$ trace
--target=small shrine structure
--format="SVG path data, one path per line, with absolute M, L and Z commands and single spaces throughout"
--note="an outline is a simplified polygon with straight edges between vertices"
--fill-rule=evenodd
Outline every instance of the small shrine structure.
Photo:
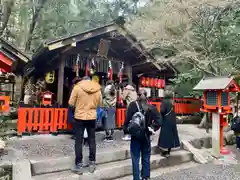
M 224 134 L 223 128 L 228 124 L 226 120 L 225 115 L 229 114 L 232 110 L 230 104 L 230 93 L 233 92 L 239 92 L 240 90 L 239 86 L 238 85 L 233 78 L 234 77 L 207 77 L 209 78 L 204 78 L 192 89 L 195 90 L 199 90 L 203 91 L 203 95 L 204 99 L 203 106 L 201 110 L 204 112 L 208 112 L 212 113 L 212 141 L 213 155 L 217 157 L 221 154 L 225 154 L 230 153 L 223 147 L 224 145 L 224 137 L 223 132 Z

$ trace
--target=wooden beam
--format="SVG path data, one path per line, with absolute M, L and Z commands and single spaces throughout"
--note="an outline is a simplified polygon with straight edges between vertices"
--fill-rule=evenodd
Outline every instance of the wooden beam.
M 113 57 L 104 58 L 102 57 L 97 56 L 96 52 L 98 51 L 94 52 L 96 53 L 92 52 L 90 52 L 84 51 L 86 52 L 80 51 L 82 52 L 77 51 L 76 47 L 73 51 L 71 51 L 67 52 L 67 55 L 77 55 L 77 53 L 78 53 L 83 56 L 90 56 L 88 55 L 93 56 L 95 56 L 99 58 L 100 60 L 107 61 L 111 60 L 113 62 L 122 62 L 127 63 L 125 59 L 120 59 Z
M 49 61 L 48 60 L 48 64 L 52 64 L 50 63 L 52 62 L 56 59 L 60 58 L 61 56 L 62 55 L 66 52 L 75 47 L 71 46 L 67 46 L 67 47 L 57 54 Z
M 57 101 L 59 105 L 62 105 L 63 103 L 63 93 L 64 77 L 64 73 L 65 61 L 63 57 L 60 60 L 59 64 L 58 75 L 58 82 L 57 97 Z
M 50 51 L 53 50 L 69 45 L 74 44 L 72 43 L 83 41 L 100 35 L 116 30 L 116 26 L 114 25 L 106 27 L 105 27 L 93 30 L 94 31 L 90 31 L 83 33 L 79 34 L 73 37 L 68 37 L 70 38 L 63 39 L 59 41 L 51 43 L 48 46 L 48 48 Z

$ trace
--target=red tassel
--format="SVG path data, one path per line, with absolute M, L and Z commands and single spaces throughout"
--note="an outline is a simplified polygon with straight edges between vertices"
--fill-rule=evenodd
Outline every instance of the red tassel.
M 112 80 L 113 80 L 113 75 L 112 68 L 109 68 L 109 72 L 108 70 L 109 75 L 109 79 Z
M 119 75 L 119 80 L 121 84 L 122 82 L 122 72 L 120 72 Z

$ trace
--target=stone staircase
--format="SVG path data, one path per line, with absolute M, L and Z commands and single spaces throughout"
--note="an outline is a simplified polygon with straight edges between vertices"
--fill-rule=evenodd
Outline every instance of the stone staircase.
M 52 159 L 41 161 L 31 161 L 31 165 L 32 177 L 33 180 L 115 180 L 132 180 L 132 168 L 129 150 L 116 150 L 118 151 L 105 152 L 97 154 L 97 168 L 94 174 L 88 173 L 88 169 L 86 166 L 86 172 L 80 176 L 71 172 L 70 170 L 73 165 L 74 159 L 73 157 L 64 157 L 56 159 Z M 165 158 L 159 155 L 158 149 L 156 147 L 152 147 L 151 164 L 151 177 L 156 177 L 164 173 L 173 171 L 192 167 L 198 165 L 193 161 L 193 157 L 192 153 L 182 149 L 177 150 L 172 152 L 171 156 L 169 158 Z M 87 164 L 87 156 L 84 159 L 85 164 Z

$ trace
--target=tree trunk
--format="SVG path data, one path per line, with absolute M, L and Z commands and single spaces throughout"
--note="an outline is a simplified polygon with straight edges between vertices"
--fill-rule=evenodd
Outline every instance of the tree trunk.
M 48 0 L 40 0 L 38 8 L 37 7 L 35 11 L 33 11 L 32 21 L 30 25 L 30 28 L 29 29 L 27 38 L 25 46 L 25 51 L 29 51 L 31 48 L 32 39 L 33 33 L 37 23 L 37 21 L 40 15 L 40 13 L 42 9 L 47 1 Z
M 2 35 L 4 31 L 7 26 L 9 19 L 10 16 L 12 11 L 12 8 L 14 4 L 14 0 L 7 0 L 4 2 L 3 15 L 1 19 L 2 21 L 2 25 L 0 29 L 0 35 Z

